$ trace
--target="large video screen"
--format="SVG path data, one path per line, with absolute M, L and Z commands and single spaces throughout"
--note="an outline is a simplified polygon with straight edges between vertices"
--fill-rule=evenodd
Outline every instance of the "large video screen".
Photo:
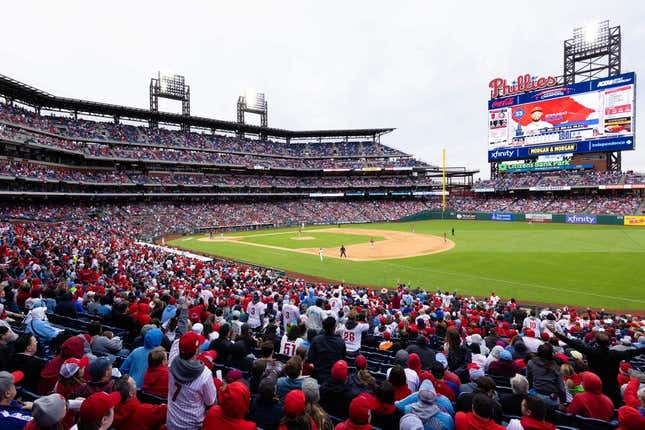
M 553 87 L 509 97 L 493 99 L 488 102 L 488 161 L 511 160 L 563 153 L 602 152 L 634 149 L 635 89 L 635 73 L 627 73 L 621 75 L 564 86 Z

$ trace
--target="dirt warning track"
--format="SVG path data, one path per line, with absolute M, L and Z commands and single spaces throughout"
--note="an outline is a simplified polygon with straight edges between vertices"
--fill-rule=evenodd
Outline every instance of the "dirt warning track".
M 385 230 L 344 227 L 340 228 L 308 229 L 306 233 L 315 232 L 320 232 L 340 234 L 349 234 L 366 236 L 366 242 L 346 246 L 347 260 L 356 261 L 366 261 L 396 259 L 420 256 L 451 250 L 455 245 L 454 241 L 431 235 L 417 233 Z M 295 249 L 277 246 L 244 242 L 245 245 L 285 250 L 287 251 L 318 255 L 319 248 L 301 248 Z M 324 258 L 339 258 L 341 241 L 335 248 L 324 248 Z M 224 237 L 211 239 L 207 238 L 198 239 L 202 241 L 227 241 L 238 242 L 250 236 L 239 237 L 225 236 Z M 373 248 L 369 242 L 369 237 L 381 237 L 385 239 L 375 242 Z

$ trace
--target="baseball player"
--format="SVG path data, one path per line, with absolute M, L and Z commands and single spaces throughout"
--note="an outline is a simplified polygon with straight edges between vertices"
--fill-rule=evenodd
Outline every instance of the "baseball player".
M 343 258 L 343 257 L 347 258 L 346 251 L 346 247 L 345 249 L 344 244 L 341 244 L 340 251 L 340 257 Z
M 322 247 L 320 247 L 318 253 L 319 253 L 320 261 L 322 262 L 324 258 L 324 251 Z

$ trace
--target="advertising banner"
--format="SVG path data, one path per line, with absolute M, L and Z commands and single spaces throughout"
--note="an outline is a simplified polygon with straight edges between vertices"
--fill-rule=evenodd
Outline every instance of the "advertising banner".
M 645 227 L 645 216 L 624 216 L 624 225 L 629 226 L 636 226 Z
M 536 213 L 535 214 L 527 213 L 525 216 L 525 220 L 530 220 L 551 221 L 553 217 L 552 214 L 548 214 Z
M 513 221 L 513 214 L 511 213 L 491 213 L 491 220 L 496 221 Z
M 597 215 L 585 215 L 567 214 L 565 220 L 566 223 L 575 224 L 597 224 Z
M 556 87 L 552 87 L 500 99 L 489 100 L 489 146 L 489 161 L 516 159 L 529 156 L 568 152 L 574 153 L 633 149 L 635 105 L 635 73 L 627 73 L 618 76 Z M 603 141 L 596 144 L 591 144 L 596 141 Z
M 476 214 L 474 213 L 457 213 L 455 217 L 459 220 L 476 220 Z

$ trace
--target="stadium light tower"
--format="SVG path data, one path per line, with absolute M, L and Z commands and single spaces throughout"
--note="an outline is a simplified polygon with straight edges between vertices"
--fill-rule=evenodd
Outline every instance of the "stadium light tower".
M 621 74 L 621 26 L 610 27 L 608 19 L 574 29 L 572 38 L 564 41 L 564 67 L 563 78 L 564 84 L 572 84 Z M 607 170 L 612 171 L 621 171 L 621 151 L 607 153 Z
M 154 112 L 158 112 L 158 102 L 159 98 L 178 100 L 182 102 L 182 116 L 190 116 L 190 87 L 185 82 L 185 76 L 174 74 L 167 72 L 158 72 L 157 78 L 151 78 L 150 83 L 150 110 Z M 149 123 L 150 128 L 158 128 L 158 122 L 151 120 Z M 190 131 L 190 126 L 187 124 L 182 124 L 180 128 L 184 131 Z
M 268 106 L 265 94 L 256 91 L 252 89 L 247 89 L 244 95 L 242 95 L 238 98 L 237 107 L 237 122 L 240 124 L 245 124 L 245 113 L 252 113 L 260 115 L 262 129 L 268 127 Z M 260 136 L 260 140 L 266 140 L 266 133 L 262 133 Z M 244 132 L 239 130 L 238 136 L 244 138 Z
M 621 33 L 620 26 L 610 27 L 609 21 L 605 20 L 573 29 L 573 38 L 564 41 L 564 84 L 570 84 L 620 74 L 621 64 Z

